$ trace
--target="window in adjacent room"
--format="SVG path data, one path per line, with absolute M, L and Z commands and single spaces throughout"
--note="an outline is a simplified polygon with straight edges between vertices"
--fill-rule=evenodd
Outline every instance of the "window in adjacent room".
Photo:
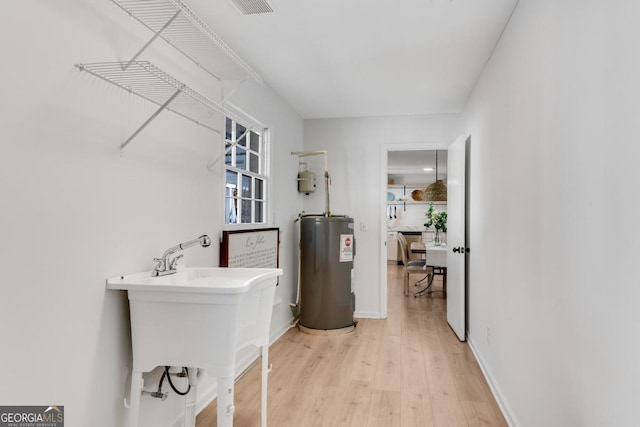
M 225 136 L 225 224 L 266 224 L 267 159 L 265 137 L 267 130 L 256 130 L 226 117 Z

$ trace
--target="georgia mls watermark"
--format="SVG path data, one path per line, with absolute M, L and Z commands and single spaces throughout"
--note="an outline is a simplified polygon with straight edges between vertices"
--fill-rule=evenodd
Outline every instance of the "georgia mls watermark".
M 64 427 L 64 406 L 0 406 L 0 427 Z

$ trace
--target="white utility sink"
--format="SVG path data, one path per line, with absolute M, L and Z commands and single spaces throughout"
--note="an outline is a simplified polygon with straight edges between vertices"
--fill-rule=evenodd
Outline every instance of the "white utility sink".
M 282 273 L 282 269 L 272 268 L 251 269 L 247 268 L 186 268 L 176 273 L 164 276 L 152 277 L 151 271 L 107 278 L 107 289 L 127 291 L 130 304 L 133 361 L 130 410 L 128 419 L 129 427 L 137 426 L 141 390 L 144 386 L 142 374 L 161 366 L 179 366 L 202 369 L 217 377 L 218 401 L 218 426 L 233 426 L 233 394 L 236 354 L 239 348 L 250 345 L 262 348 L 263 381 L 262 388 L 263 409 L 262 422 L 266 426 L 266 381 L 270 325 L 277 279 Z M 195 425 L 195 390 L 187 396 L 185 426 Z

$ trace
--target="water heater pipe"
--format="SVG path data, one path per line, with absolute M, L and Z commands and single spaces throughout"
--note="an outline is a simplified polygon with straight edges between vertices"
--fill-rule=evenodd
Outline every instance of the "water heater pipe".
M 324 213 L 326 217 L 331 215 L 330 208 L 330 199 L 329 194 L 330 176 L 328 170 L 328 152 L 325 150 L 320 150 L 318 151 L 295 152 L 291 152 L 291 155 L 296 155 L 299 157 L 303 157 L 319 155 L 324 155 L 324 166 L 325 188 L 325 196 L 326 208 Z

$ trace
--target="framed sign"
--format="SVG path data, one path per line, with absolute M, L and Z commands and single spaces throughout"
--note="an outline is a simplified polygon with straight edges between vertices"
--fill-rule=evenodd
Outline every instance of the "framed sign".
M 223 231 L 220 252 L 220 267 L 243 268 L 279 268 L 279 228 L 266 228 L 264 229 L 238 230 L 236 231 Z

